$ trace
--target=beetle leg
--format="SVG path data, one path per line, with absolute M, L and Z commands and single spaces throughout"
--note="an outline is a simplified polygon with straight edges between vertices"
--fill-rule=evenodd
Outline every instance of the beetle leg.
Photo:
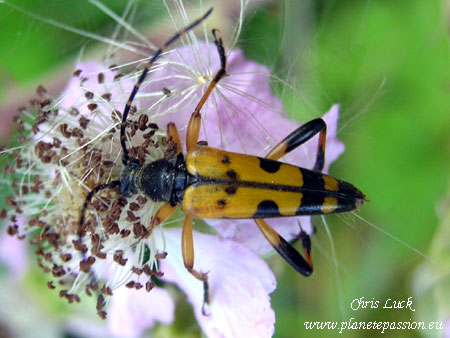
M 299 236 L 299 239 L 301 239 L 304 252 L 305 258 L 308 264 L 312 267 L 313 265 L 312 261 L 311 248 L 311 239 L 309 235 L 305 232 L 302 230 Z
M 319 139 L 315 164 L 313 170 L 321 172 L 324 165 L 326 138 L 326 123 L 320 118 L 310 121 L 293 131 L 273 148 L 266 156 L 267 159 L 277 160 L 288 153 L 301 145 L 319 133 Z M 311 251 L 311 243 L 310 236 L 302 230 L 298 238 L 301 239 L 306 259 L 291 245 L 283 238 L 266 222 L 262 219 L 255 219 L 256 223 L 265 237 L 274 248 L 293 268 L 304 276 L 308 276 L 312 273 L 313 269 Z
M 194 112 L 191 116 L 191 117 L 188 124 L 186 141 L 186 145 L 187 151 L 188 151 L 194 148 L 198 140 L 199 136 L 200 129 L 201 123 L 201 116 L 199 112 Z
M 156 213 L 152 219 L 151 223 L 148 228 L 147 226 L 146 233 L 146 237 L 150 236 L 154 228 L 165 221 L 166 220 L 171 217 L 178 208 L 178 205 L 173 206 L 169 203 L 166 203 L 158 209 Z
M 299 221 L 298 223 L 300 228 L 300 233 L 293 238 L 289 243 L 293 245 L 299 241 L 300 240 L 301 240 L 304 251 L 304 255 L 306 259 L 306 260 L 311 266 L 313 265 L 312 261 L 311 250 L 311 240 L 309 234 L 308 234 L 303 230 L 301 225 Z M 315 229 L 313 229 L 313 233 L 315 233 Z
M 202 273 L 197 271 L 193 269 L 194 263 L 194 254 L 193 231 L 193 217 L 189 215 L 186 215 L 183 226 L 182 233 L 182 253 L 184 265 L 188 272 L 192 274 L 194 277 L 203 282 L 204 292 L 204 297 L 202 311 L 203 315 L 208 315 L 208 308 L 210 301 L 209 288 L 208 277 L 207 273 Z
M 322 171 L 324 165 L 326 138 L 326 124 L 323 119 L 317 118 L 304 124 L 292 132 L 274 147 L 266 156 L 267 159 L 277 160 L 310 139 L 318 133 L 319 133 L 319 139 L 315 164 L 313 170 L 316 171 Z
M 255 221 L 260 230 L 263 234 L 266 239 L 279 254 L 293 267 L 296 271 L 305 276 L 311 275 L 313 270 L 312 265 L 312 261 L 309 254 L 309 262 L 308 259 L 308 254 L 307 256 L 307 260 L 292 246 L 282 237 L 263 219 L 255 219 Z
M 169 122 L 167 126 L 167 135 L 170 140 L 176 144 L 177 148 L 177 154 L 182 152 L 182 147 L 180 139 L 176 125 L 173 122 Z
M 217 30 L 213 30 L 214 42 L 217 48 L 220 59 L 221 66 L 210 83 L 193 112 L 189 121 L 187 129 L 186 142 L 187 151 L 193 149 L 197 144 L 199 136 L 201 124 L 201 116 L 200 111 L 219 81 L 226 75 L 226 63 L 227 61 L 222 39 L 216 36 Z M 208 315 L 208 308 L 210 301 L 208 277 L 206 273 L 202 273 L 194 270 L 194 256 L 193 233 L 192 225 L 193 217 L 189 215 L 186 215 L 182 232 L 182 254 L 185 267 L 194 277 L 203 282 L 204 290 L 204 298 L 202 312 L 204 315 Z
M 308 263 L 312 268 L 313 264 L 312 262 L 311 247 L 311 239 L 309 235 L 305 232 L 303 230 L 291 240 L 290 239 L 289 244 L 293 246 L 295 244 L 300 240 L 301 240 L 302 245 L 304 252 L 304 257 Z
M 92 199 L 99 191 L 107 189 L 114 189 L 120 186 L 120 180 L 116 180 L 106 184 L 100 184 L 93 188 L 89 193 L 86 198 L 81 210 L 80 214 L 80 218 L 78 223 L 77 234 L 78 238 L 76 242 L 73 243 L 74 247 L 77 248 L 77 244 L 79 245 L 79 249 L 82 256 L 79 264 L 80 272 L 83 271 L 82 266 L 87 260 L 86 255 L 87 251 L 87 247 L 85 245 L 83 250 L 82 241 L 86 230 L 83 226 L 85 221 L 85 215 L 88 205 L 92 200 Z M 88 273 L 91 285 L 97 284 L 97 280 L 94 272 L 91 268 Z M 98 314 L 102 317 L 106 315 L 106 314 L 103 310 L 98 308 Z M 88 292 L 87 288 L 85 292 Z
M 187 130 L 186 145 L 188 151 L 195 147 L 198 141 L 201 123 L 201 116 L 200 111 L 203 106 L 210 95 L 212 91 L 216 86 L 219 81 L 226 75 L 226 63 L 227 61 L 222 39 L 217 37 L 216 31 L 218 30 L 214 29 L 212 33 L 214 37 L 214 42 L 218 50 L 219 55 L 221 64 L 221 68 L 217 72 L 204 93 L 201 98 L 190 118 Z

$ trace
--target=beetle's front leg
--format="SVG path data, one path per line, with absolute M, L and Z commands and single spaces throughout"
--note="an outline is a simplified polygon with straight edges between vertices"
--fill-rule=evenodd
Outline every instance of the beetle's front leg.
M 182 152 L 182 147 L 181 142 L 177 128 L 175 124 L 176 123 L 170 122 L 167 126 L 167 135 L 170 141 L 174 142 L 176 145 L 176 152 L 177 154 Z
M 210 83 L 193 112 L 189 121 L 187 130 L 186 145 L 188 151 L 194 148 L 198 141 L 201 123 L 201 116 L 200 111 L 203 106 L 209 97 L 211 93 L 218 83 L 226 74 L 226 64 L 227 60 L 224 48 L 222 39 L 216 36 L 217 30 L 213 29 L 212 33 L 214 37 L 214 42 L 217 48 L 220 58 L 221 66 Z
M 178 208 L 179 205 L 172 206 L 171 204 L 167 202 L 157 210 L 156 214 L 153 217 L 149 226 L 147 227 L 146 232 L 146 236 L 149 237 L 152 233 L 154 228 L 168 219 L 173 215 Z

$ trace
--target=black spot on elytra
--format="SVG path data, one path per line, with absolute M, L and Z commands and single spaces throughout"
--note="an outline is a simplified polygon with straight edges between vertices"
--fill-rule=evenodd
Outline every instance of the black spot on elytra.
M 253 216 L 254 218 L 258 218 L 273 217 L 281 216 L 280 214 L 278 205 L 273 201 L 269 200 L 264 200 L 258 204 L 258 207 L 256 212 Z
M 259 158 L 260 162 L 260 168 L 269 173 L 276 173 L 279 169 L 281 165 L 281 162 L 276 161 L 262 158 Z
M 227 187 L 226 186 L 225 191 L 226 193 L 231 195 L 236 193 L 237 189 L 237 187 L 231 186 Z
M 223 164 L 228 164 L 232 163 L 230 161 L 230 159 L 228 155 L 224 155 L 222 161 Z
M 230 170 L 226 172 L 226 174 L 230 179 L 235 180 L 237 179 L 237 174 L 234 170 Z
M 225 206 L 227 203 L 227 201 L 223 199 L 220 200 L 219 201 L 218 199 L 217 204 L 221 206 Z

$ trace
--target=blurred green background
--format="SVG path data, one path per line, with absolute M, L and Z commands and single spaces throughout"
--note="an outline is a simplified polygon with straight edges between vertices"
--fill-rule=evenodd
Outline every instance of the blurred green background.
M 332 104 L 340 103 L 342 111 L 338 134 L 346 146 L 345 154 L 331 167 L 331 174 L 354 183 L 365 193 L 370 201 L 358 213 L 366 222 L 353 215 L 327 217 L 332 240 L 319 218 L 316 223 L 318 231 L 314 239 L 315 274 L 307 279 L 300 277 L 276 256 L 269 262 L 278 276 L 279 285 L 271 297 L 276 314 L 276 337 L 313 336 L 337 336 L 337 331 L 323 330 L 306 331 L 304 321 L 339 321 L 354 318 L 359 321 L 397 321 L 422 320 L 416 313 L 404 310 L 362 309 L 353 312 L 349 306 L 353 299 L 379 300 L 382 305 L 386 299 L 404 300 L 412 296 L 418 308 L 422 302 L 414 292 L 415 272 L 418 264 L 448 276 L 449 262 L 439 260 L 432 254 L 428 260 L 422 256 L 432 252 L 432 241 L 440 223 L 439 211 L 447 192 L 450 168 L 450 60 L 447 19 L 450 12 L 445 2 L 416 0 L 402 1 L 287 1 L 260 3 L 248 13 L 239 42 L 248 57 L 269 66 L 275 74 L 294 87 L 295 92 L 275 80 L 273 86 L 294 118 L 302 122 L 329 109 Z M 97 42 L 87 37 L 71 33 L 0 3 L 0 105 L 2 113 L 33 93 L 37 84 L 52 81 L 62 69 L 70 69 L 82 48 L 88 49 Z M 9 2 L 36 15 L 87 31 L 108 36 L 115 28 L 114 22 L 89 2 L 19 0 Z M 152 20 L 166 12 L 161 4 L 156 4 L 143 2 L 133 24 L 137 29 L 148 29 Z M 190 324 L 186 330 L 182 316 L 176 326 L 169 330 L 159 328 L 163 336 L 171 331 L 176 336 L 196 336 L 199 332 Z M 383 336 L 419 336 L 425 332 L 402 330 L 387 330 Z M 108 0 L 107 7 L 120 14 L 127 2 L 119 0 Z M 344 333 L 348 336 L 380 335 L 378 330 L 366 331 L 353 330 Z M 426 312 L 436 311 L 435 303 L 430 304 Z M 443 283 L 450 283 L 447 276 Z

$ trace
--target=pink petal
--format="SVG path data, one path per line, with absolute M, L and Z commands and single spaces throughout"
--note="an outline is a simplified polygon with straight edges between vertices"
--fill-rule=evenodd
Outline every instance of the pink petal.
M 444 319 L 443 326 L 444 326 L 443 337 L 446 338 L 450 338 L 450 317 Z
M 139 109 L 144 112 L 149 109 L 148 113 L 151 120 L 159 125 L 160 129 L 165 129 L 168 122 L 175 122 L 179 130 L 182 143 L 185 144 L 185 128 L 196 106 L 202 95 L 203 90 L 207 87 L 209 81 L 204 78 L 205 75 L 213 76 L 212 72 L 218 71 L 220 63 L 216 48 L 212 43 L 208 44 L 200 41 L 197 45 L 182 46 L 163 55 L 149 73 L 137 96 L 136 102 Z M 215 109 L 209 100 L 202 111 L 203 117 L 207 116 L 210 110 L 215 113 Z M 171 93 L 168 97 L 162 92 L 168 89 Z M 144 95 L 150 93 L 154 94 L 149 98 Z
M 174 318 L 174 304 L 167 291 L 160 288 L 155 288 L 148 293 L 143 287 L 141 290 L 130 289 L 124 286 L 115 290 L 112 298 L 111 296 L 111 305 L 108 312 L 108 327 L 113 334 L 118 337 L 140 337 L 144 331 L 152 327 L 157 321 L 166 324 L 170 324 Z
M 7 234 L 5 231 L 2 231 L 0 235 L 0 261 L 9 268 L 12 273 L 15 277 L 20 278 L 27 272 L 28 264 L 27 248 L 27 244 L 25 240 L 20 240 Z M 26 222 L 24 218 L 19 216 L 18 221 L 19 228 L 22 228 L 24 223 Z
M 177 284 L 187 295 L 194 308 L 195 315 L 207 337 L 271 337 L 274 332 L 275 315 L 271 307 L 269 294 L 276 288 L 276 281 L 273 274 L 265 262 L 250 250 L 235 242 L 214 236 L 194 232 L 195 252 L 195 269 L 202 272 L 208 272 L 211 294 L 210 315 L 205 317 L 202 313 L 203 291 L 202 283 L 190 275 L 183 265 L 180 251 L 181 231 L 177 229 L 165 229 L 164 233 L 169 254 L 162 262 L 161 270 L 165 272 L 164 279 Z
M 262 149 L 267 143 L 264 138 L 271 134 L 259 123 L 260 117 L 266 111 L 271 113 L 273 118 L 283 115 L 282 106 L 280 100 L 271 94 L 269 78 L 270 72 L 268 68 L 244 58 L 242 50 L 229 51 L 227 67 L 228 76 L 221 80 L 201 111 L 203 123 L 200 133 L 200 140 L 207 140 L 211 146 L 234 151 L 249 152 L 255 147 Z M 161 96 L 151 99 L 140 99 L 139 107 L 144 110 L 151 106 L 150 116 L 163 129 L 168 122 L 175 122 L 179 129 L 182 142 L 184 143 L 186 132 L 185 128 L 192 113 L 209 83 L 209 79 L 204 80 L 203 76 L 209 73 L 210 79 L 220 67 L 219 58 L 215 44 L 200 42 L 194 54 L 191 46 L 181 47 L 160 58 L 161 65 L 151 72 L 140 93 L 161 93 Z M 153 106 L 157 101 L 161 100 L 163 88 L 170 89 L 171 95 L 157 105 Z M 249 125 L 253 128 L 245 130 Z M 255 138 L 254 132 L 258 133 Z
M 76 65 L 76 69 L 82 72 L 77 76 L 73 76 L 70 80 L 64 92 L 62 100 L 59 105 L 62 108 L 69 110 L 73 107 L 77 108 L 81 115 L 92 115 L 92 111 L 88 108 L 88 104 L 94 102 L 98 105 L 97 109 L 110 118 L 111 112 L 115 109 L 122 112 L 129 94 L 135 84 L 135 80 L 123 77 L 118 80 L 114 80 L 114 76 L 120 72 L 118 71 L 110 70 L 100 63 L 96 62 L 81 62 Z M 109 101 L 100 96 L 107 93 L 111 94 L 111 100 Z M 88 91 L 94 94 L 92 101 L 85 96 Z M 103 80 L 99 81 L 99 73 L 104 76 Z M 80 78 L 84 80 L 80 87 Z

